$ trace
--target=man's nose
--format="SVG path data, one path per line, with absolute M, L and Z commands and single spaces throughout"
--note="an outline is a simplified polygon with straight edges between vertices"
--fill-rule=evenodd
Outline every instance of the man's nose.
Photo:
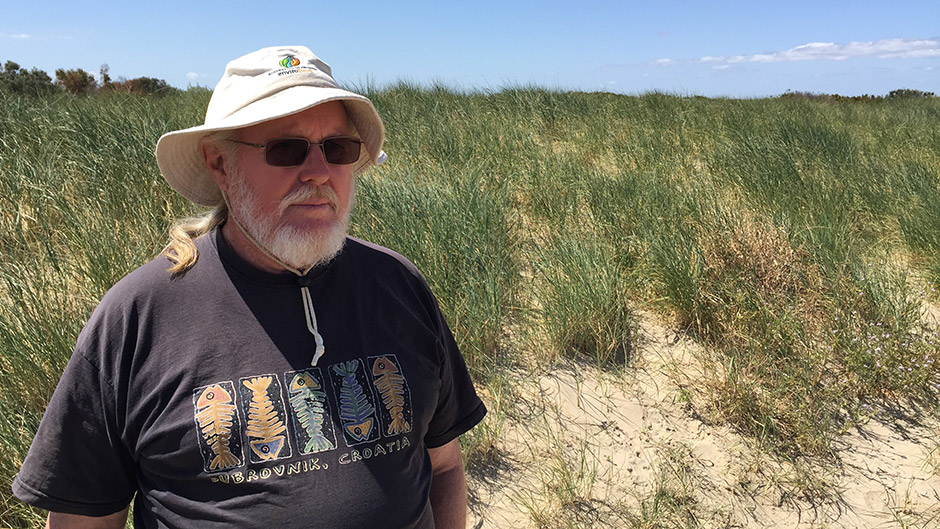
M 311 144 L 306 158 L 300 168 L 300 178 L 302 181 L 309 182 L 319 185 L 324 183 L 329 179 L 332 168 L 326 161 L 322 148 L 318 145 Z

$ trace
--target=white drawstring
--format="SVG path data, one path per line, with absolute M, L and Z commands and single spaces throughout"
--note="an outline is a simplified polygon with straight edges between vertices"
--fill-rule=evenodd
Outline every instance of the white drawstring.
M 305 286 L 301 287 L 308 330 L 314 335 L 316 343 L 316 348 L 315 353 L 311 361 L 311 366 L 316 366 L 319 359 L 325 352 L 325 348 L 322 337 L 317 330 L 317 322 L 311 296 L 308 287 Z
M 316 366 L 319 359 L 325 352 L 325 348 L 323 338 L 318 332 L 317 321 L 311 295 L 307 286 L 301 286 L 301 290 L 307 327 L 309 331 L 314 337 L 316 345 L 316 349 L 311 361 L 311 366 Z M 310 267 L 303 271 L 296 269 L 285 263 L 271 253 L 258 242 L 254 238 L 232 213 L 232 209 L 228 199 L 227 195 L 224 191 L 222 195 L 228 209 L 228 215 L 247 238 L 265 255 L 300 278 L 303 278 L 312 267 Z

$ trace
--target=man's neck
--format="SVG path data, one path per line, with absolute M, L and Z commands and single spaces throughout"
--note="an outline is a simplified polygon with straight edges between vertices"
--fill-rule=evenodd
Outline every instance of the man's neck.
M 246 235 L 238 225 L 230 218 L 224 224 L 221 229 L 222 235 L 226 242 L 237 255 L 253 266 L 263 271 L 277 273 L 288 271 L 284 266 L 273 259 L 260 250 Z

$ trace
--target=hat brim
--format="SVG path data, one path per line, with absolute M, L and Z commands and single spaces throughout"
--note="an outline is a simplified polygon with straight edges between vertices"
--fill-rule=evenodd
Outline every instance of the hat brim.
M 200 205 L 214 207 L 222 203 L 221 192 L 209 173 L 201 150 L 201 139 L 214 132 L 237 129 L 294 114 L 330 101 L 342 101 L 349 117 L 365 147 L 359 158 L 353 165 L 353 174 L 357 175 L 373 164 L 381 163 L 384 158 L 381 148 L 384 138 L 384 126 L 369 98 L 341 89 L 301 85 L 287 88 L 244 107 L 224 118 L 215 122 L 164 134 L 158 141 L 155 153 L 160 171 L 172 188 L 191 201 Z

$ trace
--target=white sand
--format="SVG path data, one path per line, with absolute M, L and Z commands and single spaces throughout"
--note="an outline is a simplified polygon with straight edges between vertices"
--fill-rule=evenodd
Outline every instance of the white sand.
M 836 441 L 836 458 L 813 473 L 818 481 L 806 483 L 803 473 L 755 448 L 749 441 L 729 428 L 702 423 L 684 397 L 704 375 L 696 359 L 704 355 L 693 342 L 668 333 L 645 316 L 634 365 L 622 377 L 570 363 L 518 388 L 523 397 L 504 423 L 499 455 L 487 466 L 470 470 L 471 528 L 599 527 L 658 527 L 642 524 L 637 520 L 664 520 L 664 526 L 774 528 L 879 528 L 900 527 L 940 528 L 940 476 L 930 464 L 940 458 L 934 451 L 940 442 L 940 423 L 935 419 L 921 423 L 905 420 L 870 420 L 859 429 L 847 432 Z M 685 505 L 687 509 L 663 514 L 668 505 Z M 656 489 L 664 494 L 662 502 L 653 502 Z

